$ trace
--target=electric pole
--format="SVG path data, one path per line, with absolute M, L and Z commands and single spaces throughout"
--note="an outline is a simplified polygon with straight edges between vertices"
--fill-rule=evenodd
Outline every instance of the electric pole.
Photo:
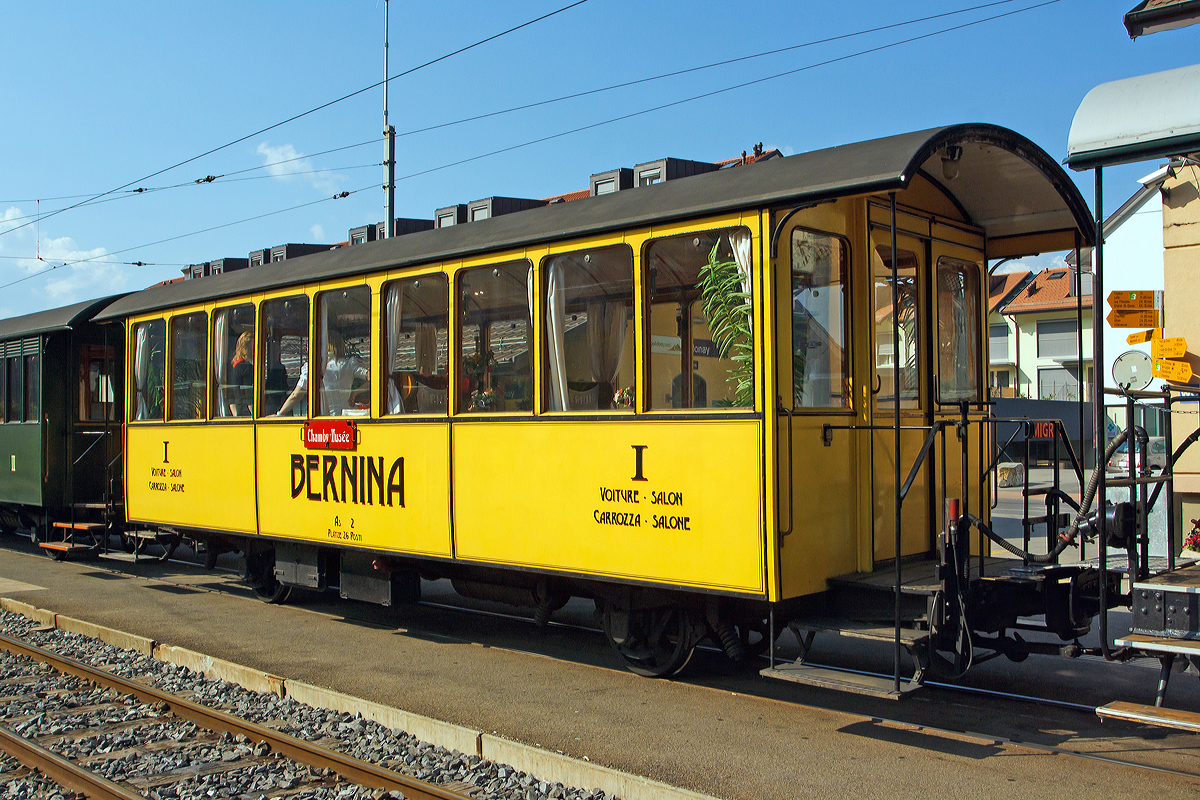
M 385 207 L 385 221 L 383 238 L 390 238 L 394 235 L 395 205 L 395 128 L 389 124 L 388 114 L 389 42 L 389 5 L 388 0 L 384 0 L 385 8 L 384 75 L 384 124 L 385 146 L 385 162 L 387 173 L 387 182 L 384 188 L 386 194 Z

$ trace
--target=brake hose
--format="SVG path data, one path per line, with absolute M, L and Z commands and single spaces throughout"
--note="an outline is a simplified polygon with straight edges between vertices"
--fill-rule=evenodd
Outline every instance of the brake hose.
M 1005 540 L 991 529 L 983 520 L 973 515 L 967 514 L 964 518 L 968 523 L 986 536 L 989 540 L 1016 556 L 1033 563 L 1043 564 L 1052 563 L 1066 548 L 1074 543 L 1080 526 L 1086 519 L 1099 485 L 1101 472 L 1127 437 L 1127 431 L 1122 430 L 1107 446 L 1102 459 L 1094 468 L 1076 515 L 1070 527 L 1059 535 L 1055 547 L 1045 555 L 1031 554 Z

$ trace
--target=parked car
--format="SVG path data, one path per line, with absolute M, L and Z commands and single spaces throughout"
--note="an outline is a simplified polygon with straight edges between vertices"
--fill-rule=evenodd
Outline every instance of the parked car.
M 1167 443 L 1164 436 L 1149 437 L 1148 445 L 1149 451 L 1149 469 L 1154 470 L 1165 469 L 1168 457 Z M 1127 473 L 1129 466 L 1129 443 L 1125 442 L 1120 446 L 1107 465 L 1107 472 Z M 1141 454 L 1139 449 L 1137 468 L 1140 473 L 1141 467 Z

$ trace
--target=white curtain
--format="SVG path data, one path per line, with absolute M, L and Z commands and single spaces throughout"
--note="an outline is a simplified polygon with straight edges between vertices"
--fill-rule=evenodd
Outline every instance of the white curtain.
M 728 234 L 730 245 L 740 273 L 743 292 L 750 296 L 752 287 L 750 266 L 751 262 L 751 237 L 748 231 L 739 228 L 732 231 Z M 747 317 L 747 322 L 752 328 L 752 317 Z
M 424 375 L 435 375 L 437 370 L 437 326 L 431 323 L 419 323 L 415 337 L 416 367 L 417 372 Z
M 228 327 L 230 310 L 224 309 L 217 312 L 214 327 L 214 341 L 216 352 L 214 356 L 214 378 L 217 390 L 216 394 L 217 416 L 222 417 L 231 416 L 226 389 L 228 364 L 230 359 L 228 351 Z
M 620 388 L 616 384 L 622 358 L 627 327 L 626 308 L 625 303 L 618 301 L 593 301 L 587 305 L 587 331 L 589 350 L 589 364 L 593 381 L 609 383 L 614 391 Z
M 310 380 L 308 385 L 317 387 L 319 398 L 319 415 L 325 415 L 330 413 L 329 405 L 326 395 L 323 378 L 330 358 L 329 353 L 329 314 L 327 297 L 320 297 L 320 321 L 318 351 L 316 355 L 316 373 L 322 380 L 314 381 Z
M 392 373 L 395 367 L 401 332 L 402 306 L 402 284 L 394 283 L 389 286 L 386 302 L 387 326 L 388 333 L 387 350 L 387 359 L 383 375 L 388 387 L 388 414 L 405 414 L 403 399 L 392 377 Z
M 150 367 L 149 324 L 138 325 L 136 337 L 135 364 L 137 405 L 135 419 L 139 420 L 148 419 L 149 411 L 146 394 L 148 390 L 147 381 Z
M 567 386 L 565 348 L 565 304 L 566 294 L 565 277 L 560 258 L 555 258 L 550 263 L 548 274 L 546 320 L 546 335 L 548 346 L 548 367 L 550 374 L 550 405 L 552 411 L 562 411 L 571 409 Z M 589 315 L 589 329 L 591 326 L 591 319 Z

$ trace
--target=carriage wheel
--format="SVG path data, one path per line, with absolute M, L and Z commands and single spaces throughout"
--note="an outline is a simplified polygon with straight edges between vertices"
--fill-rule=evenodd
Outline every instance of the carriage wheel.
M 260 599 L 269 604 L 284 604 L 290 597 L 291 587 L 281 583 L 272 578 L 269 584 L 257 585 L 253 587 L 256 595 Z
M 246 575 L 249 582 L 258 598 L 270 604 L 281 604 L 286 602 L 290 594 L 291 587 L 280 582 L 274 577 L 274 554 L 273 549 L 265 552 L 254 554 L 247 553 Z
M 625 612 L 606 605 L 604 613 L 604 630 L 612 645 L 625 661 L 628 668 L 634 673 L 648 677 L 668 677 L 679 673 L 686 667 L 694 652 L 695 647 L 690 616 L 687 611 L 675 608 L 663 608 Z

